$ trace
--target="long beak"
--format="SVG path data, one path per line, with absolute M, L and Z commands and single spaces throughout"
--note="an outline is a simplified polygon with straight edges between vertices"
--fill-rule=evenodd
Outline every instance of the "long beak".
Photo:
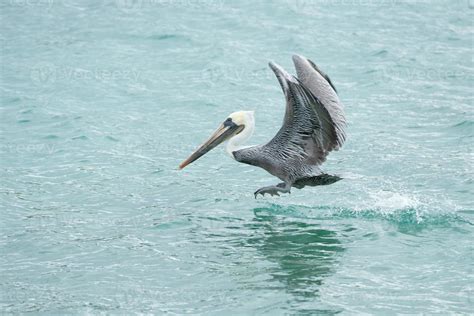
M 179 165 L 179 169 L 182 169 L 202 156 L 223 142 L 231 137 L 242 129 L 242 127 L 232 123 L 231 125 L 227 125 L 221 124 L 217 130 L 213 133 L 207 141 L 200 146 L 185 160 Z

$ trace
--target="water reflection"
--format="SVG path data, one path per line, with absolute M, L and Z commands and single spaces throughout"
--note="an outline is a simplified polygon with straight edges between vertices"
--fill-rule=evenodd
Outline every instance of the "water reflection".
M 309 313 L 307 305 L 311 306 L 311 312 L 324 312 L 335 313 L 324 309 L 321 304 L 317 304 L 319 297 L 319 289 L 325 278 L 331 274 L 340 255 L 344 248 L 338 238 L 337 232 L 329 230 L 315 220 L 300 218 L 291 218 L 272 215 L 271 209 L 260 208 L 254 209 L 255 219 L 248 227 L 255 231 L 254 237 L 249 238 L 246 242 L 257 248 L 268 260 L 278 264 L 269 270 L 269 274 L 277 281 L 284 285 L 286 291 L 294 296 L 296 303 L 311 302 L 311 304 L 303 304 L 299 306 Z

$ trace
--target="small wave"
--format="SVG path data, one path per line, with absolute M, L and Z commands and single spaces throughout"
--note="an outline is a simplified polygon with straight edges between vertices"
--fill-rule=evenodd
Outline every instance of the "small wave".
M 164 34 L 160 35 L 152 35 L 148 37 L 149 39 L 156 40 L 160 40 L 173 39 L 178 38 L 178 36 L 174 34 Z
M 119 140 L 119 139 L 109 135 L 108 134 L 105 138 L 108 140 L 115 142 L 118 142 Z
M 17 97 L 5 97 L 3 101 L 5 105 L 6 104 L 13 104 L 17 103 L 21 101 L 21 98 Z
M 470 120 L 465 120 L 461 122 L 451 126 L 453 128 L 465 128 L 472 129 L 474 126 L 474 121 Z
M 84 135 L 81 135 L 73 137 L 70 139 L 75 140 L 88 140 L 90 139 L 86 136 Z
M 190 39 L 186 36 L 178 34 L 157 34 L 149 36 L 148 35 L 147 39 L 156 41 L 175 40 L 180 40 L 189 41 Z
M 372 54 L 373 56 L 377 56 L 386 57 L 384 56 L 388 55 L 388 51 L 384 49 L 380 50 Z
M 42 138 L 47 139 L 59 139 L 59 136 L 58 136 L 54 134 L 50 134 Z

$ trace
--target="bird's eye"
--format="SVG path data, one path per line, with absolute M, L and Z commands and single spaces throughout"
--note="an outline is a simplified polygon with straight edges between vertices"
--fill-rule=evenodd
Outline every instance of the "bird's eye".
M 231 118 L 227 118 L 224 122 L 224 124 L 223 122 L 224 126 L 229 126 L 233 124 L 233 122 Z

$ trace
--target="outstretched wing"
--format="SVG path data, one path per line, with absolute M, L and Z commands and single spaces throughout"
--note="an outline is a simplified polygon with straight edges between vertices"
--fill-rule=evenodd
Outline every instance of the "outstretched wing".
M 282 159 L 289 160 L 298 160 L 309 165 L 319 165 L 323 163 L 330 151 L 339 149 L 345 139 L 345 127 L 346 123 L 343 108 L 332 85 L 329 80 L 324 77 L 328 77 L 311 65 L 309 61 L 299 56 L 294 56 L 295 64 L 299 78 L 290 75 L 278 65 L 272 63 L 268 64 L 277 77 L 285 95 L 286 101 L 286 111 L 283 125 L 274 138 L 265 146 Z
M 303 85 L 314 95 L 326 110 L 328 115 L 324 120 L 330 122 L 330 126 L 327 126 L 328 129 L 333 129 L 335 134 L 335 140 L 334 149 L 338 149 L 344 143 L 346 136 L 345 132 L 346 122 L 343 106 L 339 99 L 335 88 L 328 75 L 323 72 L 310 60 L 298 55 L 294 55 L 293 60 L 296 70 L 298 78 Z

